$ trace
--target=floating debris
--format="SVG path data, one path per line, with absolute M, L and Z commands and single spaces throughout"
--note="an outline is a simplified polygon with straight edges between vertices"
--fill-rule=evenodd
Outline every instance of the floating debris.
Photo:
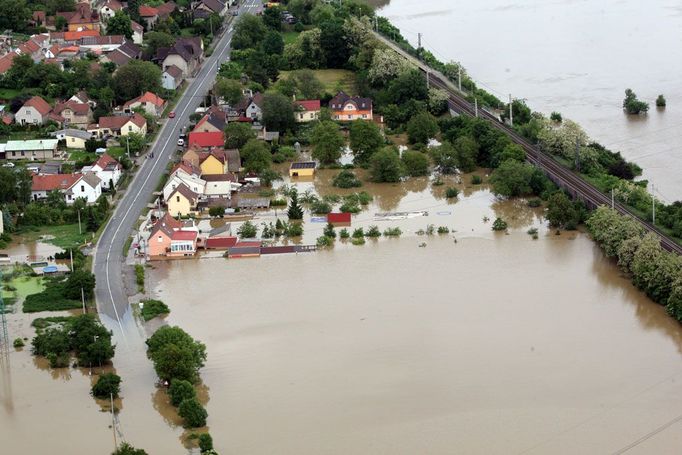
M 408 212 L 387 212 L 375 213 L 374 218 L 377 221 L 381 221 L 396 220 L 412 218 L 423 216 L 428 216 L 428 211 L 410 211 Z

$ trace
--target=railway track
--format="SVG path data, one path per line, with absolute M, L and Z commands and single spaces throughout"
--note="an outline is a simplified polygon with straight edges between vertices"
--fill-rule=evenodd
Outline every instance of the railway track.
M 515 131 L 499 121 L 499 119 L 485 110 L 476 108 L 459 93 L 440 77 L 434 74 L 433 70 L 422 65 L 418 66 L 426 72 L 429 84 L 445 91 L 448 95 L 448 106 L 459 114 L 478 117 L 488 121 L 492 126 L 508 135 L 511 139 L 525 150 L 528 161 L 539 168 L 555 183 L 589 205 L 596 208 L 602 205 L 611 205 L 611 198 L 571 170 L 563 166 L 552 157 L 544 153 Z M 649 232 L 655 233 L 660 239 L 661 245 L 665 250 L 682 255 L 682 247 L 653 224 L 640 218 L 627 207 L 615 201 L 614 208 L 620 213 L 630 217 L 637 221 Z

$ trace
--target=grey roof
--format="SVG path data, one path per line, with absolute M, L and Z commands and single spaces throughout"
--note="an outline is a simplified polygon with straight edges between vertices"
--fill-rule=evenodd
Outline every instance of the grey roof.
M 96 176 L 96 174 L 92 172 L 88 172 L 83 175 L 83 180 L 88 183 L 91 187 L 95 188 L 97 185 L 101 183 L 101 182 L 100 178 Z
M 23 151 L 52 150 L 57 147 L 58 139 L 35 139 L 33 140 L 16 140 L 8 141 L 6 145 L 6 151 Z
M 241 167 L 241 160 L 240 153 L 238 149 L 225 149 L 225 155 L 227 159 L 228 163 L 228 172 L 238 172 Z
M 56 137 L 60 135 L 63 135 L 71 137 L 75 137 L 80 138 L 86 140 L 90 139 L 92 137 L 92 133 L 85 131 L 77 129 L 63 129 L 50 133 L 51 136 Z

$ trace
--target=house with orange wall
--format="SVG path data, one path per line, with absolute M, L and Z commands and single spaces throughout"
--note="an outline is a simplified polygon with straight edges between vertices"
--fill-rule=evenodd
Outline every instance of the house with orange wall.
M 371 120 L 373 119 L 373 110 L 372 101 L 370 98 L 352 97 L 342 91 L 329 101 L 329 107 L 332 112 L 332 118 L 338 121 Z
M 194 229 L 184 229 L 182 222 L 175 219 L 167 213 L 155 223 L 152 229 L 148 242 L 148 255 L 153 259 L 193 256 L 196 253 L 198 232 Z

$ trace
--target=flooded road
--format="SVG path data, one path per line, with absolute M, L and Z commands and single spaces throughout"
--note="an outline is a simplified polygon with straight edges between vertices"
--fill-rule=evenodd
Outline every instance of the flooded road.
M 549 2 L 538 0 L 519 1 L 495 0 L 485 2 L 436 0 L 380 0 L 372 2 L 383 7 L 378 14 L 390 19 L 413 45 L 417 45 L 417 33 L 421 31 L 423 45 L 443 61 L 460 61 L 478 84 L 506 102 L 510 93 L 517 98 L 525 98 L 530 108 L 547 114 L 557 111 L 581 124 L 593 139 L 635 161 L 644 169 L 643 178 L 650 179 L 658 189 L 657 197 L 666 202 L 682 199 L 682 180 L 678 177 L 682 164 L 682 83 L 682 8 L 677 0 L 658 0 L 646 2 L 635 0 L 609 0 L 597 2 L 564 0 Z M 625 88 L 632 88 L 641 99 L 650 103 L 648 116 L 627 116 L 621 111 Z M 665 110 L 657 109 L 653 100 L 663 93 L 669 102 Z

